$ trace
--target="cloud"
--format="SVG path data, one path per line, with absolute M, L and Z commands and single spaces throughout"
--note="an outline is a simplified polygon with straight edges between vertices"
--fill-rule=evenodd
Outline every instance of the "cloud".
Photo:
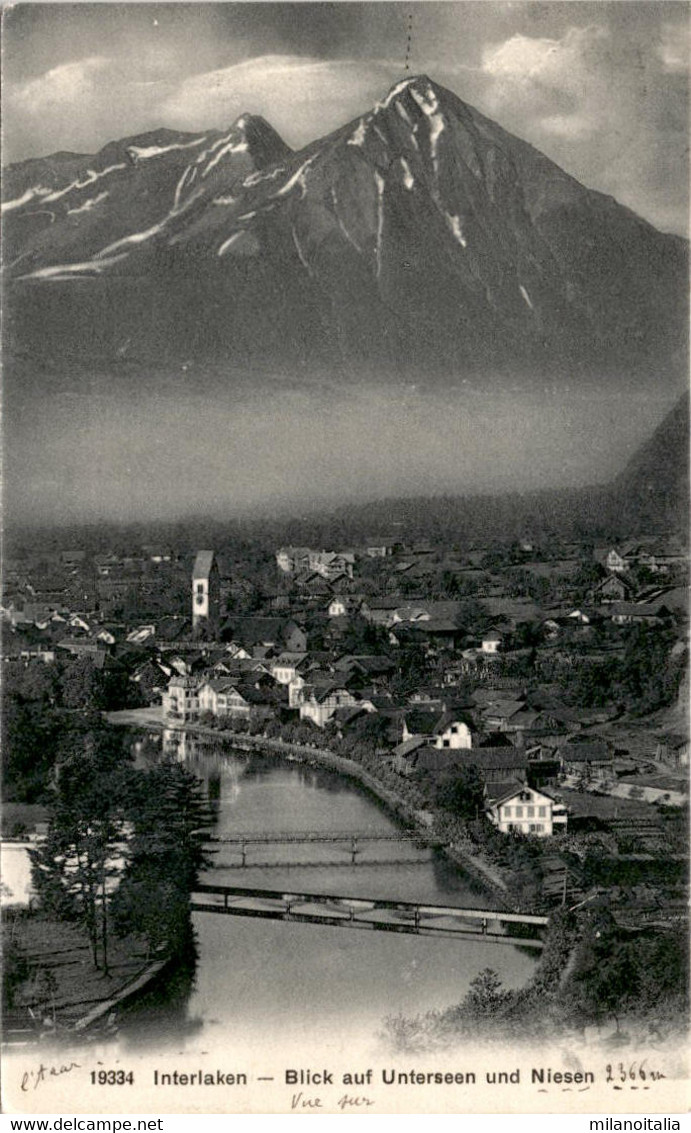
M 28 138 L 33 138 L 32 153 L 41 154 L 56 148 L 56 138 L 60 147 L 91 151 L 116 138 L 162 126 L 196 131 L 201 128 L 224 127 L 244 112 L 262 114 L 292 146 L 300 147 L 369 109 L 399 76 L 400 67 L 386 59 L 330 60 L 294 55 L 263 55 L 220 69 L 179 77 L 175 67 L 162 67 L 161 57 L 152 56 L 158 67 L 152 70 L 149 50 L 131 59 L 94 56 L 63 64 L 24 83 L 8 87 L 5 143 L 7 153 L 25 149 Z
M 688 73 L 691 56 L 691 29 L 688 23 L 678 24 L 667 23 L 663 25 L 660 42 L 657 48 L 658 55 L 666 72 L 679 73 Z
M 385 60 L 325 60 L 303 56 L 265 55 L 225 68 L 189 77 L 161 108 L 166 120 L 181 129 L 229 122 L 243 112 L 262 113 L 292 145 L 303 145 L 324 133 L 337 128 L 353 117 L 367 110 L 398 77 L 399 70 L 396 65 Z
M 110 65 L 110 60 L 103 56 L 94 56 L 60 65 L 16 88 L 12 97 L 16 107 L 37 116 L 56 106 L 73 105 L 81 100 L 90 98 L 98 89 L 99 82 Z
M 687 87 L 681 73 L 686 29 L 685 24 L 662 24 L 651 38 L 650 26 L 638 27 L 633 20 L 628 26 L 613 28 L 604 24 L 567 27 L 560 36 L 541 37 L 519 34 L 484 46 L 478 74 L 484 84 L 482 108 L 509 128 L 527 139 L 589 186 L 607 192 L 659 226 L 684 232 L 687 222 Z

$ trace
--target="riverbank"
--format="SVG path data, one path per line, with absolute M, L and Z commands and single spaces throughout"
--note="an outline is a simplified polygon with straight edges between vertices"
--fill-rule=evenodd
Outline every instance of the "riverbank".
M 426 844 L 439 850 L 454 864 L 463 869 L 477 882 L 489 889 L 506 910 L 514 908 L 509 899 L 509 886 L 495 865 L 479 853 L 471 853 L 469 849 L 458 844 L 440 840 L 434 833 L 435 816 L 432 812 L 415 809 L 404 796 L 389 785 L 383 783 L 360 764 L 328 749 L 279 739 L 231 732 L 196 724 L 187 723 L 182 727 L 173 727 L 159 719 L 149 710 L 139 719 L 135 710 L 118 713 L 108 713 L 106 718 L 114 725 L 133 727 L 147 727 L 204 736 L 229 743 L 239 750 L 277 753 L 297 761 L 318 764 L 356 782 L 375 797 L 395 818 L 414 831 Z
M 77 925 L 23 909 L 7 909 L 3 926 L 5 964 L 12 967 L 11 1003 L 5 1012 L 4 1042 L 9 1044 L 31 1042 L 76 1032 L 85 1034 L 97 1024 L 103 1025 L 112 1011 L 150 987 L 166 966 L 168 959 L 164 956 L 150 956 L 142 940 L 132 935 L 111 941 L 108 976 L 94 967 L 86 933 Z

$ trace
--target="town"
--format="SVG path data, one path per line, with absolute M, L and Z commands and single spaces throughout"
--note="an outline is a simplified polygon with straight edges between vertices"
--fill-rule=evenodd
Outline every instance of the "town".
M 215 737 L 240 751 L 290 752 L 316 764 L 330 754 L 384 800 L 394 799 L 447 855 L 499 895 L 504 906 L 535 914 L 576 907 L 607 914 L 613 931 L 630 939 L 685 931 L 689 735 L 686 697 L 688 548 L 676 534 L 657 534 L 609 544 L 527 534 L 507 542 L 417 541 L 400 532 L 335 546 L 270 545 L 270 536 L 235 536 L 216 549 L 151 543 L 94 550 L 104 537 L 71 546 L 16 547 L 5 563 L 4 623 L 5 781 L 4 840 L 41 841 L 50 786 L 58 769 L 46 749 L 47 725 L 97 710 L 106 721 L 162 737 L 163 751 L 181 759 L 194 735 Z

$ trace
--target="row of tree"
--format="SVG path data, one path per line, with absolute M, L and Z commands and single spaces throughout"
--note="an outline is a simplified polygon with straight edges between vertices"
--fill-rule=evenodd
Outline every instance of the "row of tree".
M 197 779 L 179 763 L 163 762 L 147 769 L 136 768 L 129 757 L 123 735 L 104 724 L 98 716 L 80 717 L 69 730 L 71 751 L 65 751 L 56 772 L 49 803 L 50 820 L 46 839 L 31 853 L 33 882 L 41 909 L 51 917 L 81 923 L 88 937 L 94 965 L 108 974 L 111 936 L 136 933 L 144 940 L 149 951 L 161 951 L 182 958 L 190 953 L 192 937 L 188 900 L 204 861 L 204 826 L 210 822 Z

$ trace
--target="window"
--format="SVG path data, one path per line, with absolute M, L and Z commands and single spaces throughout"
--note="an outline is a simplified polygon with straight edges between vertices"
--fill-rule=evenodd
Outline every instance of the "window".
M 449 748 L 450 746 L 450 739 L 443 739 L 443 744 L 441 745 L 445 748 Z
M 505 818 L 510 818 L 512 809 L 510 806 L 505 806 L 503 809 L 503 813 Z
M 515 809 L 515 817 L 518 818 L 522 818 L 523 816 L 523 807 L 519 806 L 518 805 Z
M 204 599 L 204 597 L 202 593 L 198 593 L 196 597 L 196 603 L 198 606 L 203 605 Z
M 203 582 L 198 582 L 197 585 L 196 589 L 198 594 L 203 594 L 204 589 L 204 585 Z
M 536 824 L 530 824 L 530 832 L 535 833 L 542 832 L 544 828 L 543 824 L 538 823 Z
M 526 809 L 526 815 L 529 819 L 530 818 L 534 817 L 534 813 L 535 809 L 533 806 L 528 806 Z
M 539 807 L 538 808 L 538 817 L 543 818 L 547 816 L 547 807 L 545 806 L 541 806 Z

